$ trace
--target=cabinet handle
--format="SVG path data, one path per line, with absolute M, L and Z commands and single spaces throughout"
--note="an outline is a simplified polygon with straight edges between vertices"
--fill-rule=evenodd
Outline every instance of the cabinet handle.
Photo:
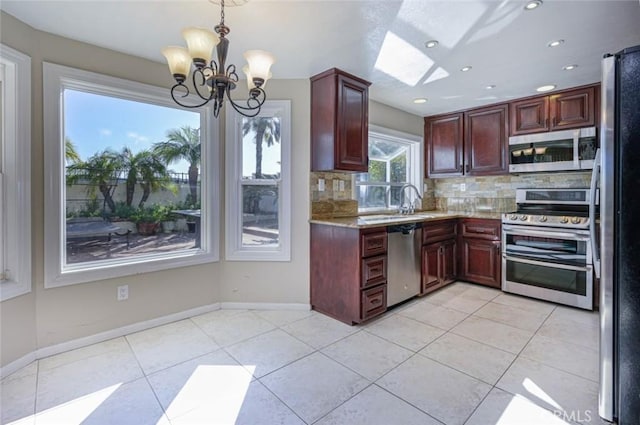
M 556 125 L 556 117 L 554 117 L 556 116 L 552 117 L 552 127 L 555 127 Z

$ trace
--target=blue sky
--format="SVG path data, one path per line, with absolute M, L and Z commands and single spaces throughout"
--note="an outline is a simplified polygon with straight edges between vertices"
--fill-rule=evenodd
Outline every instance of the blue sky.
M 119 152 L 124 146 L 129 146 L 134 153 L 151 147 L 153 143 L 166 140 L 166 131 L 187 125 L 198 129 L 200 125 L 199 114 L 194 112 L 124 100 L 116 98 L 72 90 L 65 90 L 65 136 L 70 138 L 75 145 L 78 152 L 84 161 L 92 155 L 109 147 Z M 169 165 L 170 169 L 177 172 L 187 172 L 188 166 L 187 162 L 177 162 Z

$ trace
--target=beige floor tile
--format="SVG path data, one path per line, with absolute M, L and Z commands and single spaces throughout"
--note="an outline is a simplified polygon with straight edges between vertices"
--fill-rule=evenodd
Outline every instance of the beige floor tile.
M 4 424 L 15 421 L 22 420 L 24 423 L 33 422 L 33 416 L 35 413 L 35 408 L 37 373 L 37 361 L 4 378 L 0 383 L 0 423 Z
M 270 322 L 279 327 L 308 317 L 312 315 L 317 313 L 311 310 L 257 310 L 253 312 L 255 313 L 264 319 Z
M 146 375 L 185 361 L 217 350 L 219 346 L 197 326 L 191 320 L 182 320 L 125 336 Z
M 475 296 L 468 296 L 466 291 L 461 294 L 448 300 L 440 305 L 442 307 L 451 309 L 459 311 L 465 313 L 473 313 L 479 309 L 483 306 L 487 304 L 488 301 L 474 297 Z
M 465 283 L 460 283 L 460 282 L 456 284 L 466 287 L 466 290 L 462 293 L 465 297 L 478 299 L 488 301 L 492 300 L 503 293 L 500 289 L 496 288 L 489 287 L 477 284 Z
M 466 425 L 567 425 L 567 422 L 555 415 L 550 411 L 539 406 L 522 396 L 508 393 L 497 388 L 493 388 L 489 394 L 484 400 L 465 424 Z
M 413 355 L 413 352 L 380 338 L 365 331 L 360 331 L 322 349 L 323 353 L 334 360 L 344 365 L 363 376 L 369 380 L 374 381 Z
M 39 371 L 42 372 L 58 367 L 84 360 L 97 356 L 108 356 L 115 357 L 128 354 L 133 355 L 133 353 L 125 338 L 126 337 L 119 337 L 84 347 L 68 351 L 55 355 L 44 358 L 39 360 Z
M 320 425 L 389 425 L 393 424 L 404 425 L 440 425 L 441 423 L 428 415 L 386 391 L 376 385 L 372 385 L 355 396 L 315 424 Z
M 476 316 L 481 317 L 499 322 L 521 329 L 529 331 L 535 331 L 539 328 L 549 315 L 548 313 L 544 313 L 532 311 L 499 303 L 489 302 L 473 314 Z
M 315 353 L 259 379 L 260 381 L 307 423 L 313 423 L 334 409 L 369 385 L 369 381 L 320 353 Z
M 450 331 L 456 334 L 480 342 L 511 353 L 518 354 L 533 335 L 533 331 L 526 331 L 500 323 L 475 316 L 471 316 Z
M 419 352 L 421 354 L 455 369 L 465 373 L 483 381 L 489 384 L 494 385 L 511 364 L 515 358 L 515 354 L 509 353 L 498 349 L 451 333 L 447 333 Z
M 414 319 L 435 327 L 447 330 L 451 329 L 466 318 L 469 314 L 455 310 L 431 304 L 428 302 L 424 301 L 398 313 L 400 315 Z
M 322 348 L 360 330 L 355 326 L 350 326 L 321 314 L 315 314 L 311 316 L 289 324 L 282 327 L 281 329 L 311 346 L 317 349 Z
M 315 351 L 313 348 L 279 329 L 277 329 L 230 346 L 224 349 L 241 364 L 246 366 L 253 371 L 254 377 L 260 377 L 303 357 Z
M 566 320 L 562 317 L 553 314 L 545 322 L 537 333 L 539 335 L 567 342 L 589 348 L 597 347 L 599 343 L 599 328 L 590 324 L 583 323 L 579 321 L 571 320 Z
M 237 314 L 229 315 L 220 318 L 211 314 L 195 317 L 191 319 L 207 334 L 214 339 L 215 342 L 221 346 L 228 346 L 272 330 L 276 328 L 274 324 L 249 311 Z
M 591 420 L 588 424 L 603 423 L 598 416 L 598 384 L 594 382 L 526 358 L 519 357 L 495 386 L 513 394 L 519 395 L 561 417 L 587 418 Z
M 303 421 L 290 409 L 263 385 L 259 381 L 255 381 L 250 384 L 237 417 L 233 425 L 305 425 Z M 171 424 L 174 425 L 180 425 L 179 421 Z M 190 422 L 183 425 L 192 425 Z
M 398 314 L 377 322 L 371 326 L 369 326 L 364 330 L 394 343 L 412 351 L 418 351 L 437 338 L 446 331 Z
M 596 348 L 589 348 L 550 338 L 539 335 L 535 335 L 522 352 L 521 356 L 540 362 L 553 367 L 582 377 L 598 383 L 599 377 L 599 350 Z
M 506 305 L 541 314 L 549 314 L 555 309 L 557 305 L 552 303 L 518 295 L 503 293 L 492 299 L 492 302 Z
M 471 414 L 476 407 L 490 390 L 491 386 L 462 373 L 420 355 L 416 355 L 405 362 L 377 381 L 378 385 L 442 422 L 451 425 L 461 425 Z
M 550 319 L 559 321 L 560 322 L 567 320 L 574 321 L 593 328 L 599 328 L 600 324 L 600 316 L 598 311 L 591 311 L 565 306 L 557 306 L 551 314 Z

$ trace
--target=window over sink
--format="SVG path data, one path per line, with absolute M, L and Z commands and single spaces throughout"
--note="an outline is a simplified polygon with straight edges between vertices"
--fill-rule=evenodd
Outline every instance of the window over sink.
M 358 211 L 363 212 L 396 209 L 400 206 L 402 200 L 400 190 L 405 183 L 410 183 L 421 189 L 422 185 L 422 139 L 417 136 L 381 127 L 369 125 L 369 167 L 367 173 L 359 173 L 355 175 L 355 197 L 358 202 Z M 412 203 L 415 199 L 415 193 L 411 191 L 410 195 Z

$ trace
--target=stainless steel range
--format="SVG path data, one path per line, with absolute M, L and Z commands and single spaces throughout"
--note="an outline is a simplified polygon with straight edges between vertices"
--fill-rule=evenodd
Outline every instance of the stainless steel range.
M 591 310 L 593 306 L 593 267 L 590 230 L 591 189 L 518 189 L 516 193 L 517 211 L 503 214 L 502 221 L 502 291 L 509 292 Z

